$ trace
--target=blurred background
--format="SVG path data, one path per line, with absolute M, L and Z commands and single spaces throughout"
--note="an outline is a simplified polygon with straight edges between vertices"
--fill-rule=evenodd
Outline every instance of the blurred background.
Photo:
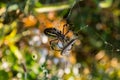
M 120 80 L 120 0 L 8 0 L 1 0 L 0 3 L 0 80 Z M 69 28 L 70 32 L 67 37 L 75 36 L 78 37 L 73 46 L 70 52 L 69 56 L 65 56 L 61 55 L 59 51 L 52 50 L 50 47 L 49 41 L 52 39 L 44 34 L 44 29 L 49 28 L 55 28 L 62 31 L 63 27 L 65 23 L 70 24 Z M 73 5 L 74 1 L 76 3 L 72 9 L 69 16 L 68 15 L 67 20 L 64 18 L 69 10 Z

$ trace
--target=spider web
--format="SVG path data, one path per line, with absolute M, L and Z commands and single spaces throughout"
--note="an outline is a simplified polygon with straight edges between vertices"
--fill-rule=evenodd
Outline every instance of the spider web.
M 103 34 L 102 36 L 100 32 L 99 34 L 99 32 L 96 28 L 92 27 L 90 26 L 92 25 L 87 24 L 87 26 L 85 22 L 87 21 L 83 20 L 82 14 L 81 16 L 80 14 L 81 18 L 80 16 L 81 19 L 80 20 L 82 24 L 76 26 L 76 24 L 74 25 L 69 26 L 71 27 L 70 28 L 74 33 L 76 36 L 76 33 L 79 38 L 79 32 L 82 31 L 88 34 L 89 34 L 90 30 L 89 32 L 90 29 L 95 37 L 96 36 L 97 39 L 98 37 L 100 41 L 101 40 L 103 44 L 104 48 L 105 49 L 107 53 L 112 54 L 112 56 L 116 55 L 114 54 L 117 53 L 115 54 L 120 53 L 120 49 L 119 46 L 115 46 L 118 45 L 117 42 L 120 42 L 119 41 L 112 39 L 114 40 L 110 39 L 112 38 L 108 36 L 110 35 L 106 35 L 106 36 L 105 38 Z M 82 8 L 81 10 L 80 6 L 81 8 L 80 3 L 82 4 L 85 3 L 79 0 L 76 0 L 68 11 L 66 15 L 65 13 L 65 16 L 63 18 L 69 21 L 67 22 L 70 24 L 72 23 L 70 23 L 70 19 L 70 18 L 74 18 L 71 16 L 75 16 L 77 12 L 77 14 L 83 13 L 82 12 Z M 74 21 L 72 21 L 71 22 L 73 22 L 73 25 L 75 23 L 75 21 L 78 21 L 76 20 Z M 107 40 L 106 39 L 108 38 L 111 38 Z M 73 17 L 76 18 L 78 17 Z M 82 7 L 84 7 L 83 5 Z M 87 12 L 86 14 L 88 14 Z M 103 33 L 105 33 L 104 31 Z M 91 36 L 90 34 L 89 36 Z M 114 41 L 113 43 L 112 41 L 113 41 Z M 115 42 L 115 40 L 116 42 L 115 44 Z M 79 18 L 78 20 L 79 21 Z M 99 22 L 99 19 L 98 20 Z

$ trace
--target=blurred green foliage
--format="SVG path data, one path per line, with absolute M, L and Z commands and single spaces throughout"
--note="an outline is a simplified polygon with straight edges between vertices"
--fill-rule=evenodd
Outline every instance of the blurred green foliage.
M 11 0 L 9 1 L 5 0 L 1 0 L 0 3 L 0 80 L 61 80 L 59 79 L 67 80 L 120 80 L 120 53 L 120 21 L 120 0 L 106 0 L 102 1 L 98 0 L 86 0 L 78 1 L 74 7 L 69 17 L 69 24 L 70 24 L 69 28 L 73 34 L 79 38 L 75 43 L 73 47 L 69 56 L 61 56 L 59 52 L 50 49 L 49 38 L 43 33 L 44 29 L 49 27 L 54 26 L 53 23 L 59 21 L 59 19 L 63 19 L 64 16 L 75 0 L 24 0 L 26 1 L 20 0 Z

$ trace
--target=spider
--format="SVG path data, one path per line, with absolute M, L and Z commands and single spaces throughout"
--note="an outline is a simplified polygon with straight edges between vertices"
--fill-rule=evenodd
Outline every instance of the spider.
M 76 38 L 71 40 L 66 36 L 69 32 L 69 29 L 66 33 L 64 30 L 64 29 L 67 25 L 66 23 L 63 27 L 63 32 L 60 31 L 55 28 L 46 28 L 44 31 L 45 35 L 54 37 L 56 39 L 51 40 L 50 42 L 51 48 L 52 50 L 61 51 L 62 56 L 64 52 L 65 53 L 67 51 L 71 50 L 72 46 L 76 39 Z M 57 44 L 58 47 L 58 49 L 55 48 Z M 61 47 L 60 45 L 61 42 Z M 57 43 L 56 42 L 57 40 Z
M 54 50 L 59 51 L 61 50 L 57 50 L 51 45 L 55 44 L 56 40 L 58 45 L 60 40 L 60 42 L 61 42 L 63 46 L 66 41 L 66 44 L 69 40 L 70 39 L 66 36 L 69 32 L 69 30 L 66 32 L 65 33 L 64 28 L 68 25 L 64 25 L 63 28 L 63 32 L 62 32 L 59 30 L 55 28 L 47 28 L 44 30 L 44 34 L 51 37 L 52 37 L 56 38 L 50 41 L 51 48 Z M 61 48 L 60 45 L 57 46 L 60 48 Z

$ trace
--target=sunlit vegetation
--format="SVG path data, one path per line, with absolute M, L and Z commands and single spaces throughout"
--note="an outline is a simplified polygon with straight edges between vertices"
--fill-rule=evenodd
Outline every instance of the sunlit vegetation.
M 0 3 L 0 80 L 120 80 L 120 1 L 118 0 L 77 0 L 76 4 L 74 4 L 75 0 L 11 0 L 9 1 L 5 0 L 1 0 Z M 51 49 L 50 41 L 54 39 L 53 37 L 50 37 L 44 34 L 44 30 L 47 28 L 54 28 L 59 31 L 62 32 L 65 24 L 69 25 L 64 29 L 66 33 L 69 29 L 69 33 L 66 35 L 69 40 L 68 42 L 66 41 L 65 45 L 69 43 L 71 39 L 77 38 L 73 44 L 67 47 L 67 48 L 63 46 L 62 41 L 54 42 L 54 46 L 58 48 L 64 47 L 68 51 L 68 55 L 61 55 L 61 51 L 58 51 Z M 71 12 L 68 11 L 72 8 Z M 66 19 L 66 15 L 69 15 Z

